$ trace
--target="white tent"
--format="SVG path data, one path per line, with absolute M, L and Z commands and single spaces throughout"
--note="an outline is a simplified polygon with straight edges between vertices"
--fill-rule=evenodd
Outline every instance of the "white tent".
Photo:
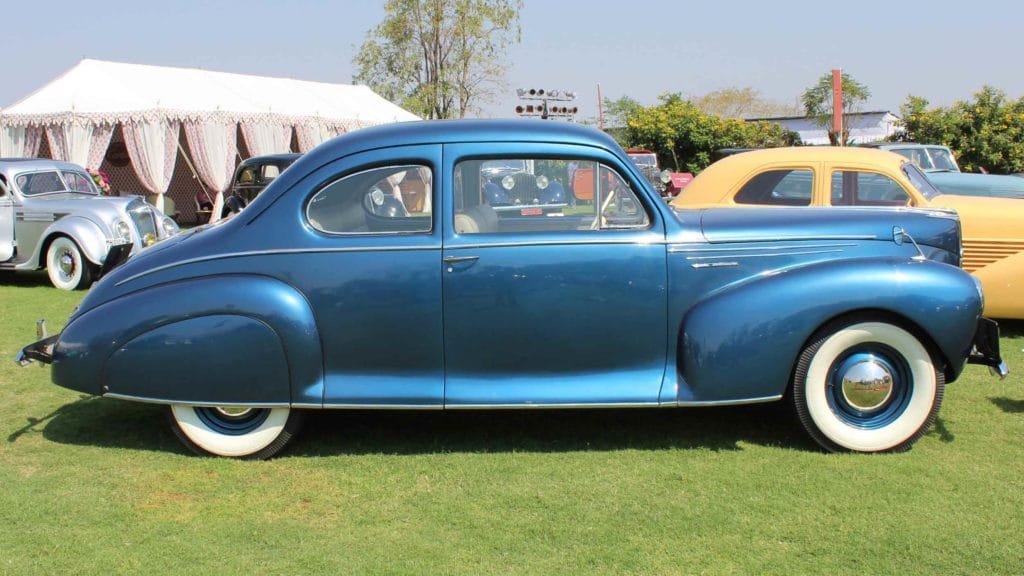
M 369 87 L 254 76 L 192 69 L 118 63 L 86 59 L 62 75 L 11 106 L 0 111 L 0 156 L 36 156 L 45 135 L 52 157 L 98 169 L 103 161 L 116 127 L 122 128 L 124 145 L 140 184 L 157 197 L 160 206 L 175 171 L 182 129 L 191 155 L 184 158 L 205 185 L 216 192 L 219 204 L 240 152 L 236 135 L 240 131 L 250 154 L 258 155 L 291 151 L 293 130 L 299 151 L 305 152 L 333 136 L 370 125 L 419 119 L 410 113 L 374 93 Z M 213 211 L 214 217 L 221 212 L 218 205 Z

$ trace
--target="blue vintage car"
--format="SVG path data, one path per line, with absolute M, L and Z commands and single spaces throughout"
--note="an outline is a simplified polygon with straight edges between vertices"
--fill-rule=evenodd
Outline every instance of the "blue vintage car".
M 952 152 L 948 146 L 911 143 L 898 143 L 884 142 L 867 144 L 869 146 L 897 153 L 907 158 L 924 171 L 934 186 L 944 193 L 965 196 L 981 196 L 1015 198 L 1024 198 L 1024 179 L 1010 175 L 964 173 L 960 169 Z
M 968 361 L 1000 368 L 998 328 L 980 315 L 983 297 L 979 284 L 957 267 L 961 247 L 958 220 L 953 213 L 904 209 L 716 209 L 676 211 L 665 204 L 617 144 L 603 133 L 571 124 L 519 121 L 416 122 L 362 130 L 334 139 L 301 157 L 234 219 L 185 232 L 133 256 L 94 286 L 60 333 L 25 347 L 20 358 L 52 363 L 53 382 L 73 390 L 117 399 L 166 404 L 177 437 L 198 453 L 254 458 L 270 457 L 290 440 L 308 409 L 452 409 L 711 406 L 779 401 L 791 403 L 808 433 L 826 449 L 868 452 L 906 450 L 936 418 L 945 384 L 957 378 Z M 570 170 L 590 170 L 588 198 L 557 212 L 496 211 L 488 202 L 486 165 L 521 159 L 564 189 Z M 431 197 L 418 210 L 382 210 L 406 181 L 423 182 Z

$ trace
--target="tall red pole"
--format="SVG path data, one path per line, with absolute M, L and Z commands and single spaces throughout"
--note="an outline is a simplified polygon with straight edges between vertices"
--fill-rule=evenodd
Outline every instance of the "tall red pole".
M 839 146 L 843 146 L 845 142 L 843 135 L 843 97 L 842 74 L 841 69 L 832 69 L 832 76 L 833 100 L 833 116 L 832 123 L 833 131 L 836 135 L 836 140 Z
M 601 87 L 600 83 L 597 83 L 597 91 L 599 114 L 599 129 L 603 131 L 604 130 L 603 113 L 603 105 L 601 93 Z

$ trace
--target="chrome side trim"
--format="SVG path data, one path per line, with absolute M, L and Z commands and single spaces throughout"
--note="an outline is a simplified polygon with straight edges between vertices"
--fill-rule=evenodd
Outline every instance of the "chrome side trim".
M 510 409 L 566 409 L 607 408 L 646 408 L 671 406 L 675 404 L 664 404 L 657 402 L 623 402 L 621 403 L 558 403 L 544 404 L 528 403 L 506 404 L 446 404 L 444 408 L 448 410 L 486 410 L 499 409 L 503 410 Z
M 833 253 L 842 252 L 842 249 L 833 249 L 831 250 L 812 250 L 802 251 L 780 252 L 756 254 L 735 254 L 707 256 L 690 256 L 685 259 L 689 260 L 705 260 L 727 258 L 751 258 L 774 257 Z
M 541 240 L 494 242 L 482 242 L 467 244 L 449 244 L 445 246 L 445 250 L 462 249 L 470 249 L 493 248 L 528 246 L 552 246 L 597 244 L 604 245 L 666 245 L 664 239 L 637 240 L 633 239 L 601 238 L 592 238 L 590 239 L 568 240 Z
M 708 252 L 726 252 L 749 251 L 784 250 L 800 250 L 824 248 L 833 248 L 856 247 L 855 243 L 830 243 L 828 244 L 804 244 L 780 246 L 756 246 L 750 247 L 712 248 L 686 248 L 685 245 L 673 245 L 668 248 L 668 253 L 688 253 L 693 252 L 697 253 Z
M 725 262 L 701 263 L 697 263 L 691 264 L 691 267 L 697 269 L 711 268 L 724 267 L 732 267 L 739 266 L 739 262 L 727 261 Z
M 812 236 L 783 236 L 767 238 L 731 237 L 717 238 L 709 244 L 715 245 L 729 243 L 746 243 L 769 242 L 821 241 L 840 240 L 875 240 L 880 239 L 874 235 L 814 235 Z
M 325 409 L 333 409 L 356 410 L 362 409 L 369 410 L 443 410 L 445 407 L 441 404 L 359 404 L 337 403 L 328 404 L 326 403 L 321 406 L 316 406 Z
M 682 407 L 704 407 L 741 405 L 763 403 L 777 401 L 783 399 L 783 394 L 777 395 L 745 399 L 717 401 L 678 401 L 672 405 Z
M 146 403 L 154 404 L 195 406 L 201 407 L 224 406 L 225 402 L 193 402 L 173 401 L 165 399 L 135 396 L 109 392 L 102 395 L 102 397 Z M 231 406 L 240 406 L 262 408 L 280 408 L 291 407 L 291 403 L 269 403 L 247 402 L 241 402 L 237 403 L 230 403 Z
M 313 253 L 345 253 L 368 252 L 407 251 L 441 251 L 441 244 L 427 246 L 394 246 L 372 247 L 343 247 L 321 248 L 277 249 L 236 252 L 203 256 L 174 262 L 138 273 L 119 282 L 115 285 L 119 286 L 136 279 L 165 270 L 180 266 L 218 260 L 264 255 L 283 255 Z

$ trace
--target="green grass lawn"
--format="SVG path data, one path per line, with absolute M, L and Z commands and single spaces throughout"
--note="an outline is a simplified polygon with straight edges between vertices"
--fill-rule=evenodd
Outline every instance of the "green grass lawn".
M 313 414 L 304 432 L 282 457 L 264 463 L 198 458 L 186 453 L 165 426 L 161 407 L 85 397 L 50 384 L 48 367 L 19 369 L 10 360 L 20 346 L 34 339 L 34 320 L 45 316 L 56 331 L 82 295 L 48 288 L 44 274 L 0 277 L 0 433 L 0 574 L 224 573 L 231 574 L 564 574 L 577 573 L 698 574 L 1023 574 L 1024 566 L 1024 324 L 1004 325 L 1003 352 L 1015 373 L 1002 383 L 974 365 L 948 390 L 937 426 L 908 453 L 896 455 L 830 455 L 819 452 L 782 410 L 774 406 L 682 410 L 401 413 L 326 412 Z

